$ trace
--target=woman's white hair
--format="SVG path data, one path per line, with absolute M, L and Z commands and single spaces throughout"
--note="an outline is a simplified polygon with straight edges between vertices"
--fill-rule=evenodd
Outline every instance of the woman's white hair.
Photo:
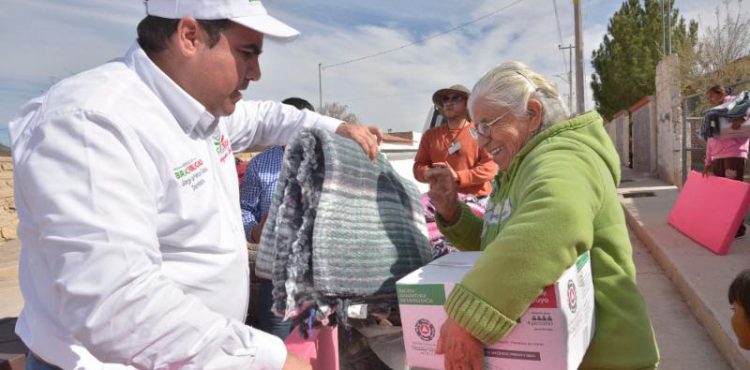
M 542 104 L 542 119 L 540 131 L 545 129 L 558 122 L 569 118 L 569 114 L 555 86 L 539 74 L 521 62 L 511 61 L 495 67 L 486 73 L 474 86 L 468 102 L 471 116 L 476 117 L 473 111 L 473 107 L 475 103 L 488 104 L 492 108 L 500 108 L 509 109 L 515 117 L 521 117 L 526 114 L 529 98 L 537 99 Z

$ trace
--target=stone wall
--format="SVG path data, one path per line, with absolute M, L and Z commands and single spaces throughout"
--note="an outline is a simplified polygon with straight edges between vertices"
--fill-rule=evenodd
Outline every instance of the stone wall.
M 657 174 L 657 162 L 656 158 L 657 144 L 656 131 L 657 127 L 656 112 L 653 96 L 648 96 L 637 103 L 630 108 L 632 125 L 632 168 L 641 173 L 647 173 L 654 176 Z
M 656 71 L 656 93 L 655 97 L 657 128 L 657 159 L 658 177 L 665 181 L 678 186 L 682 186 L 682 117 L 682 111 L 679 72 L 679 65 L 677 55 L 671 55 L 659 61 Z
M 16 230 L 18 222 L 13 195 L 13 165 L 11 157 L 7 156 L 0 156 L 0 238 L 3 240 L 11 240 L 17 238 Z

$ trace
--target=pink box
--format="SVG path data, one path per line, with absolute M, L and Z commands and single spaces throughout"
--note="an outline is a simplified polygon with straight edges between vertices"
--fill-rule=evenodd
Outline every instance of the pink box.
M 724 255 L 728 253 L 735 234 L 748 210 L 750 199 L 750 184 L 715 176 L 704 177 L 696 171 L 691 171 L 668 217 L 668 223 L 691 239 L 718 255 Z
M 313 370 L 339 370 L 338 353 L 338 334 L 337 327 L 328 327 L 316 328 L 311 330 L 308 339 L 303 339 L 299 332 L 299 328 L 295 327 L 285 341 L 286 346 L 288 351 L 297 354 L 310 362 L 312 366 Z

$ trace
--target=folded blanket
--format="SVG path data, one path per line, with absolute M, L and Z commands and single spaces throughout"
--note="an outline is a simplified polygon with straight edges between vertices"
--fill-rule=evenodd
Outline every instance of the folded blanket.
M 702 113 L 703 118 L 700 130 L 701 137 L 706 140 L 710 137 L 717 137 L 721 135 L 719 118 L 743 118 L 747 120 L 750 113 L 750 92 L 746 91 L 742 91 L 731 100 L 707 110 Z
M 317 129 L 305 129 L 286 146 L 283 165 L 267 221 L 264 227 L 256 267 L 256 275 L 274 280 L 274 312 L 285 317 L 294 317 L 311 305 L 336 308 L 343 298 L 367 297 L 395 293 L 395 281 L 431 261 L 431 248 L 428 240 L 419 192 L 414 184 L 398 175 L 381 152 L 373 163 L 365 155 L 360 147 L 352 140 Z

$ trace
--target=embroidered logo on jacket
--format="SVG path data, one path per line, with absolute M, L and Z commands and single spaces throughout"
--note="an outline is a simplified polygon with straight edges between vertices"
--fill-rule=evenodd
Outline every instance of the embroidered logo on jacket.
M 174 175 L 180 184 L 181 187 L 191 186 L 192 190 L 196 190 L 204 184 L 206 180 L 202 177 L 208 172 L 208 168 L 204 166 L 204 161 L 199 158 L 194 158 L 182 164 L 174 169 Z
M 219 158 L 220 162 L 224 162 L 228 156 L 232 153 L 230 142 L 227 136 L 220 132 L 216 132 L 212 137 L 213 141 L 213 145 Z

